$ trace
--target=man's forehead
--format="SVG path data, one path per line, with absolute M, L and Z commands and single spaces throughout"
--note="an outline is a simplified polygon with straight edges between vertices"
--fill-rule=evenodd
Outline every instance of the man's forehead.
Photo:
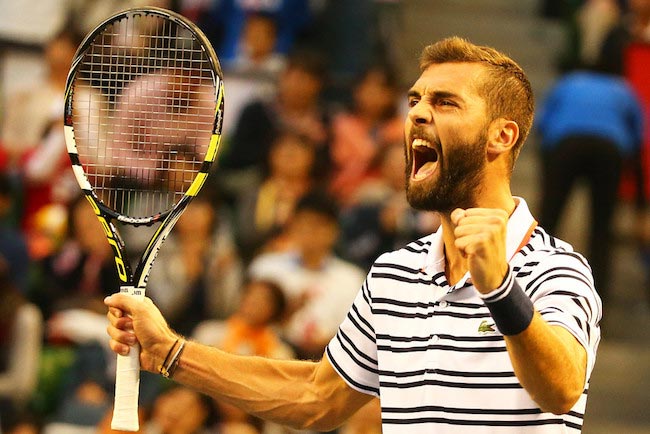
M 471 62 L 447 62 L 445 63 L 433 64 L 424 69 L 410 90 L 423 94 L 431 92 L 440 91 L 452 92 L 459 94 L 472 94 L 477 95 L 478 84 L 483 80 L 486 68 L 479 63 Z

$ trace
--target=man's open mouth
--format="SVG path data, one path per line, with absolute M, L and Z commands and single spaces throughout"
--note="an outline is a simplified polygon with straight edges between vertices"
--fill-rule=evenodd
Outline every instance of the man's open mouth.
M 413 160 L 412 179 L 419 180 L 426 178 L 431 175 L 436 171 L 438 164 L 439 156 L 438 152 L 433 143 L 423 139 L 416 138 L 412 142 Z

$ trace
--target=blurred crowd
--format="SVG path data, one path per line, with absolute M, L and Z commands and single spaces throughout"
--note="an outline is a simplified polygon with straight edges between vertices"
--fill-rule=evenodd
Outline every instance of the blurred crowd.
M 196 22 L 211 40 L 224 68 L 226 101 L 222 151 L 209 183 L 183 214 L 157 258 L 146 290 L 175 330 L 189 337 L 234 353 L 281 358 L 318 359 L 346 313 L 376 256 L 438 229 L 438 216 L 412 210 L 405 201 L 403 133 L 405 79 L 399 75 L 396 36 L 400 29 L 401 2 L 394 0 L 190 0 L 143 2 L 138 0 L 88 1 L 66 1 L 64 18 L 44 36 L 27 40 L 0 31 L 4 54 L 26 51 L 40 56 L 45 69 L 39 86 L 3 88 L 0 146 L 0 430 L 5 434 L 109 433 L 115 360 L 107 345 L 104 297 L 120 287 L 111 250 L 99 223 L 73 180 L 63 135 L 63 93 L 69 65 L 83 35 L 113 11 L 144 4 L 174 9 Z M 625 52 L 630 43 L 650 42 L 650 0 L 575 0 L 572 10 L 562 10 L 569 30 L 566 54 L 559 61 L 557 91 L 551 90 L 537 121 L 543 164 L 541 224 L 553 233 L 571 184 L 582 177 L 593 183 L 593 238 L 588 255 L 604 295 L 607 291 L 612 213 L 621 195 L 618 189 L 623 175 L 633 173 L 640 220 L 646 215 L 647 166 L 641 164 L 646 117 L 644 102 L 624 79 Z M 161 378 L 143 373 L 140 392 L 142 431 L 147 434 L 242 433 L 295 433 L 261 421 Z M 344 434 L 381 432 L 378 403 L 373 401 L 337 432 Z M 120 228 L 132 258 L 139 257 L 138 247 L 149 240 L 140 229 Z M 638 234 L 649 245 L 650 233 Z

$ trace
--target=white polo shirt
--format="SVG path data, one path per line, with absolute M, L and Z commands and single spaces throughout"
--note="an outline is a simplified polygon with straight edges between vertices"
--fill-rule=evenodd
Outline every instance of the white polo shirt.
M 537 226 L 524 200 L 517 197 L 518 206 L 508 222 L 507 233 L 507 255 L 514 278 L 532 300 L 536 309 L 549 324 L 562 326 L 572 333 L 587 350 L 588 366 L 584 392 L 570 412 L 564 415 L 544 414 L 520 384 L 514 373 L 502 336 L 495 327 L 487 307 L 478 296 L 467 273 L 455 286 L 450 286 L 445 277 L 442 230 L 414 242 L 400 250 L 381 255 L 372 267 L 352 307 L 326 352 L 333 367 L 353 389 L 381 397 L 383 434 L 454 433 L 580 433 L 583 421 L 588 385 L 600 336 L 601 301 L 594 289 L 590 268 L 582 256 L 574 252 L 569 244 L 552 237 Z

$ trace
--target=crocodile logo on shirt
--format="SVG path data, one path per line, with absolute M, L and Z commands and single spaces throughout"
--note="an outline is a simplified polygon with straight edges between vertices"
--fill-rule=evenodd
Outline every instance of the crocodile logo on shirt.
M 479 324 L 478 329 L 478 333 L 484 335 L 488 334 L 492 334 L 496 332 L 495 325 L 494 323 L 490 323 L 486 320 L 484 320 Z

